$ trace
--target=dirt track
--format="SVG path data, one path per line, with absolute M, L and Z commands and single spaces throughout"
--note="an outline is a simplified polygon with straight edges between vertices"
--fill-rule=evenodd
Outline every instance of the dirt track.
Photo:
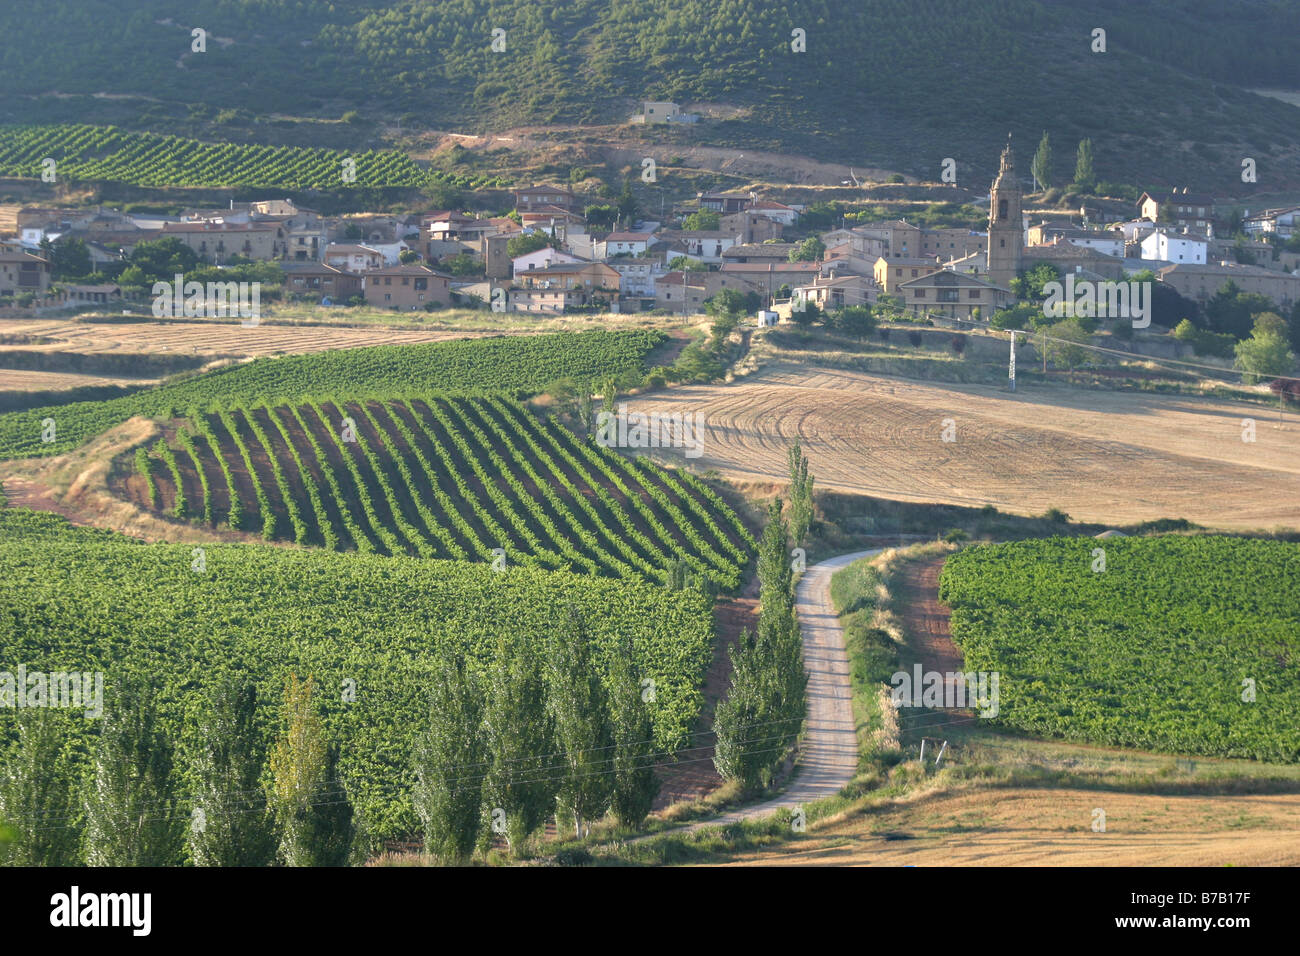
M 979 506 L 990 504 L 1019 514 L 1039 514 L 1054 506 L 1081 520 L 1115 524 L 1172 516 L 1223 528 L 1300 527 L 1300 421 L 1293 412 L 1279 425 L 1277 409 L 1215 400 L 1124 392 L 1039 388 L 1013 394 L 994 387 L 917 382 L 846 371 L 775 365 L 729 385 L 680 387 L 628 401 L 630 411 L 697 413 L 703 417 L 704 456 L 687 463 L 743 481 L 788 481 L 787 446 L 798 439 L 809 457 L 818 487 L 901 500 Z M 1255 442 L 1242 441 L 1242 421 L 1255 421 Z
M 798 584 L 796 599 L 803 640 L 804 663 L 809 675 L 807 691 L 808 707 L 804 739 L 800 748 L 800 768 L 794 779 L 778 797 L 683 828 L 688 831 L 768 816 L 780 808 L 795 808 L 835 794 L 853 780 L 859 761 L 847 654 L 844 647 L 843 634 L 828 593 L 833 572 L 876 551 L 863 551 L 839 556 L 808 568 Z

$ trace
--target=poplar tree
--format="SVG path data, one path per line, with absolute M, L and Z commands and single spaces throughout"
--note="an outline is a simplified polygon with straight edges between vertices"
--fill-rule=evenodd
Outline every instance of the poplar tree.
M 284 731 L 273 747 L 270 759 L 271 780 L 270 801 L 280 833 L 279 857 L 287 866 L 340 866 L 347 864 L 354 832 L 351 805 L 342 781 L 337 778 L 338 751 L 326 742 L 323 723 L 313 702 L 313 683 L 311 679 L 299 682 L 296 675 L 291 675 L 286 685 L 283 706 Z
M 482 827 L 483 785 L 487 770 L 483 723 L 483 698 L 477 683 L 468 675 L 463 660 L 445 663 L 431 692 L 428 726 L 416 749 L 413 800 L 423 827 L 426 851 L 449 863 L 462 864 L 472 856 Z
M 1096 182 L 1093 155 L 1093 145 L 1090 138 L 1085 138 L 1078 143 L 1074 184 L 1082 189 L 1090 191 L 1095 188 Z
M 187 817 L 173 796 L 173 748 L 159 727 L 153 692 L 144 683 L 122 683 L 105 710 L 84 803 L 85 814 L 84 859 L 89 866 L 170 866 L 179 863 Z
M 1048 132 L 1044 131 L 1031 165 L 1031 172 L 1041 191 L 1046 191 L 1051 187 L 1052 153 Z
M 619 823 L 625 827 L 639 828 L 648 814 L 659 791 L 659 784 L 654 771 L 655 746 L 653 739 L 653 727 L 647 695 L 654 685 L 643 688 L 641 674 L 633 662 L 632 648 L 629 642 L 611 659 L 609 696 L 613 743 L 613 782 L 612 806 Z
M 7 822 L 11 838 L 6 851 L 0 848 L 0 861 L 17 866 L 71 866 L 77 864 L 79 834 L 72 770 L 67 749 L 65 719 L 50 709 L 22 709 L 17 716 L 16 739 L 0 770 L 0 823 Z
M 549 756 L 555 751 L 554 722 L 548 710 L 545 673 L 535 652 L 529 646 L 512 655 L 503 645 L 498 651 L 497 662 L 489 673 L 484 719 L 485 743 L 490 764 L 485 796 L 490 818 L 495 825 L 495 810 L 500 809 L 504 814 L 505 837 L 513 853 L 519 854 L 527 838 L 542 825 L 554 805 L 556 793 L 554 762 Z
M 198 748 L 193 761 L 193 809 L 189 838 L 190 856 L 197 866 L 267 866 L 273 861 L 276 848 L 275 834 L 261 782 L 266 756 L 256 724 L 257 695 L 253 685 L 226 682 L 215 689 L 198 723 Z
M 570 608 L 565 629 L 551 640 L 549 667 L 549 697 L 558 748 L 562 755 L 562 768 L 557 797 L 557 820 L 566 811 L 572 815 L 576 836 L 583 836 L 585 822 L 603 815 L 608 808 L 611 794 L 610 768 L 612 743 L 605 690 L 591 660 L 589 632 L 579 614 Z

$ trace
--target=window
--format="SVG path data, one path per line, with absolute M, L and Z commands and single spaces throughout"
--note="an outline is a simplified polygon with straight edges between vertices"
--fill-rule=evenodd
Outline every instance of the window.
M 916 269 L 912 269 L 911 272 L 911 277 L 914 278 L 918 277 L 918 270 Z
M 955 302 L 959 301 L 959 290 L 955 289 L 939 289 L 937 297 L 938 301 L 943 302 Z
M 968 298 L 973 299 L 979 299 L 981 296 L 981 290 L 977 288 L 973 288 L 968 290 Z
M 1004 199 L 1000 199 L 998 203 L 998 209 L 999 211 L 998 216 L 999 220 L 1006 220 L 1008 217 L 1008 200 Z
M 914 290 L 914 298 L 920 299 L 925 297 L 925 289 L 918 288 Z
M 1000 239 L 1000 248 L 1005 248 L 1006 243 L 1006 239 Z

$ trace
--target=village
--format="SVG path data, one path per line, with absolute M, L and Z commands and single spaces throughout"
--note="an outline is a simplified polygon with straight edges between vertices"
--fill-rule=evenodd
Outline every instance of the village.
M 132 256 L 145 243 L 171 242 L 192 251 L 194 262 L 225 269 L 248 263 L 273 263 L 282 275 L 280 298 L 329 306 L 361 305 L 404 312 L 473 307 L 543 316 L 576 313 L 694 315 L 725 289 L 739 294 L 759 325 L 786 321 L 810 305 L 823 312 L 878 304 L 923 321 L 941 318 L 982 322 L 1018 301 L 1012 282 L 1030 266 L 1046 263 L 1075 282 L 1112 283 L 1146 271 L 1185 298 L 1203 304 L 1229 281 L 1242 293 L 1264 296 L 1283 314 L 1300 300 L 1300 252 L 1294 241 L 1299 206 L 1265 209 L 1225 223 L 1213 197 L 1175 188 L 1165 195 L 1143 193 L 1130 220 L 1098 221 L 1085 206 L 1075 218 L 1036 218 L 1030 213 L 1009 144 L 990 192 L 988 229 L 933 228 L 898 219 L 817 231 L 800 226 L 805 206 L 761 197 L 754 191 L 703 192 L 659 220 L 623 215 L 561 185 L 543 184 L 516 188 L 508 215 L 437 210 L 399 214 L 323 215 L 286 198 L 230 203 L 228 208 L 186 210 L 174 217 L 102 207 L 80 209 L 27 206 L 16 213 L 17 233 L 0 238 L 0 306 L 19 316 L 128 303 L 141 295 L 130 286 Z M 645 110 L 667 111 L 674 104 L 647 104 Z

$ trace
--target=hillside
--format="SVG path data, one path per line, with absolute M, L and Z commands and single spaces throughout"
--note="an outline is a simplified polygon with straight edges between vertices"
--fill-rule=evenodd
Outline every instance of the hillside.
M 1099 177 L 1147 184 L 1188 183 L 1246 200 L 1257 188 L 1240 182 L 1241 158 L 1257 159 L 1261 192 L 1300 187 L 1296 107 L 1250 89 L 1300 90 L 1292 39 L 1300 33 L 1300 8 L 1274 0 L 1243 0 L 1228 7 L 1203 0 L 1160 0 L 1139 6 L 1108 0 L 1087 12 L 1054 0 L 1017 0 L 995 5 L 946 0 L 879 0 L 843 5 L 818 0 L 632 1 L 617 4 L 582 0 L 547 9 L 514 0 L 271 3 L 267 0 L 53 0 L 41 9 L 60 29 L 32 32 L 27 8 L 13 4 L 0 11 L 0 32 L 26 39 L 0 50 L 1 122 L 112 122 L 208 140 L 364 148 L 383 146 L 394 122 L 407 134 L 440 129 L 479 131 L 558 123 L 623 123 L 645 96 L 720 107 L 699 126 L 645 129 L 646 143 L 772 149 L 934 178 L 942 157 L 956 157 L 959 171 L 986 178 L 1008 130 L 1029 150 L 1045 129 L 1054 137 L 1058 181 L 1072 174 L 1074 143 L 1093 137 Z M 196 25 L 209 31 L 206 53 L 191 53 L 189 30 Z M 790 52 L 791 29 L 807 30 L 807 53 Z M 1107 29 L 1107 52 L 1091 52 L 1093 28 Z M 492 30 L 505 30 L 505 52 L 490 51 Z

